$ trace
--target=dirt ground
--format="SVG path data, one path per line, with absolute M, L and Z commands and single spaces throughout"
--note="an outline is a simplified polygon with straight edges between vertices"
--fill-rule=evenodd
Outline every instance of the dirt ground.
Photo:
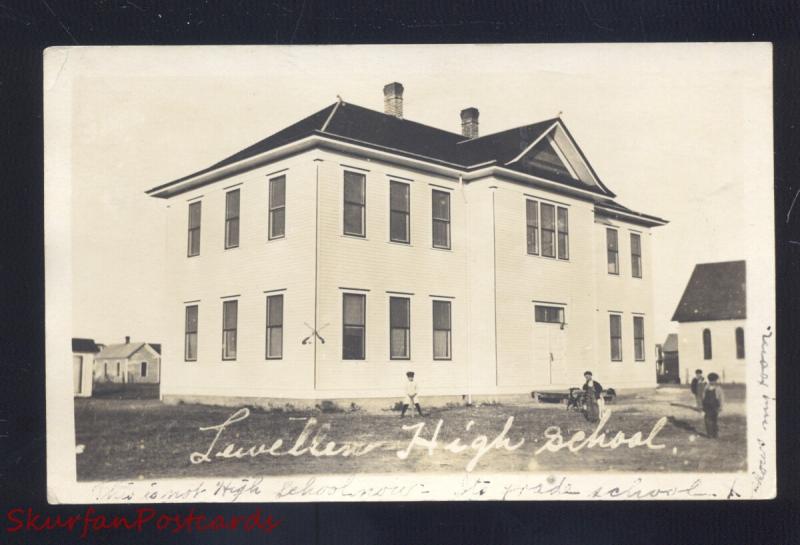
M 702 414 L 695 411 L 691 394 L 686 387 L 666 386 L 644 392 L 620 393 L 603 430 L 609 439 L 621 431 L 628 437 L 639 431 L 645 438 L 663 416 L 667 420 L 653 442 L 666 446 L 659 450 L 622 445 L 615 449 L 585 448 L 575 453 L 568 451 L 534 453 L 546 443 L 545 430 L 557 425 L 565 441 L 580 430 L 589 436 L 597 425 L 587 422 L 580 413 L 565 410 L 564 405 L 540 403 L 452 406 L 426 409 L 426 416 L 399 418 L 398 413 L 370 414 L 362 411 L 346 412 L 251 410 L 247 418 L 231 425 L 222 432 L 213 452 L 222 451 L 229 442 L 245 449 L 265 444 L 268 449 L 278 437 L 285 441 L 280 451 L 287 452 L 312 417 L 318 421 L 315 431 L 323 424 L 331 425 L 319 449 L 332 440 L 340 446 L 349 441 L 380 442 L 374 450 L 358 457 L 263 454 L 239 459 L 212 458 L 210 462 L 191 464 L 191 452 L 206 453 L 217 431 L 198 429 L 223 424 L 237 408 L 196 405 L 165 405 L 153 399 L 88 398 L 75 400 L 78 480 L 115 480 L 176 477 L 279 475 L 328 473 L 447 472 L 462 473 L 475 453 L 471 448 L 459 453 L 445 451 L 443 446 L 457 437 L 468 447 L 477 435 L 485 434 L 490 442 L 500 433 L 511 415 L 515 419 L 507 435 L 512 445 L 524 438 L 524 443 L 514 451 L 492 449 L 479 460 L 475 469 L 483 472 L 526 471 L 544 472 L 561 471 L 584 472 L 617 471 L 710 472 L 746 471 L 746 425 L 743 387 L 726 387 L 726 407 L 720 418 L 720 438 L 705 438 Z M 442 423 L 434 456 L 422 448 L 414 448 L 406 459 L 399 459 L 396 452 L 407 448 L 415 432 L 401 427 L 425 423 L 419 437 L 430 439 L 440 419 Z

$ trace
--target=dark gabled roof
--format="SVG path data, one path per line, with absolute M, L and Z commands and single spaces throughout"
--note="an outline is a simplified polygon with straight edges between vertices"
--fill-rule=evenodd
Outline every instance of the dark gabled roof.
M 89 353 L 96 353 L 100 351 L 98 347 L 93 339 L 83 338 L 72 338 L 72 352 Z
M 701 264 L 696 265 L 678 306 L 671 321 L 687 322 L 742 319 L 746 318 L 746 264 L 744 260 Z
M 668 335 L 662 347 L 662 352 L 679 352 L 678 339 L 678 335 L 673 333 Z
M 507 169 L 540 176 L 569 186 L 596 193 L 602 196 L 615 196 L 601 182 L 597 188 L 566 176 L 559 176 L 543 169 L 538 173 L 535 167 L 524 167 L 515 163 L 505 165 L 517 156 L 525 146 L 542 136 L 559 119 L 555 118 L 476 138 L 470 139 L 458 133 L 447 131 L 345 102 L 337 102 L 209 167 L 189 175 L 148 190 L 149 195 L 173 185 L 272 150 L 315 134 L 336 140 L 344 141 L 467 170 L 482 165 L 495 163 Z
M 146 343 L 149 344 L 155 351 L 155 352 L 161 355 L 161 344 L 159 343 Z

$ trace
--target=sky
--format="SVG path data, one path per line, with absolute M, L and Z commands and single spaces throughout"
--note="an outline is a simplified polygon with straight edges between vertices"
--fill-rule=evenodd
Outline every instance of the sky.
M 163 322 L 158 310 L 164 298 L 165 202 L 145 195 L 147 189 L 205 167 L 336 101 L 337 94 L 346 101 L 382 111 L 384 84 L 395 81 L 403 83 L 405 118 L 460 133 L 459 111 L 469 106 L 480 109 L 480 130 L 483 135 L 560 115 L 605 185 L 617 194 L 617 201 L 636 210 L 668 219 L 670 224 L 654 229 L 652 268 L 655 296 L 655 344 L 677 328 L 670 320 L 695 263 L 740 259 L 757 260 L 764 250 L 751 243 L 754 225 L 767 220 L 752 213 L 753 198 L 772 200 L 771 50 L 767 44 L 597 44 L 585 45 L 443 46 L 149 47 L 66 48 L 50 52 L 45 93 L 64 93 L 66 106 L 45 120 L 46 131 L 61 134 L 68 164 L 61 167 L 70 190 L 69 221 L 71 249 L 72 335 L 107 343 L 122 342 L 127 334 L 135 340 L 162 342 Z M 59 275 L 58 264 L 45 274 Z

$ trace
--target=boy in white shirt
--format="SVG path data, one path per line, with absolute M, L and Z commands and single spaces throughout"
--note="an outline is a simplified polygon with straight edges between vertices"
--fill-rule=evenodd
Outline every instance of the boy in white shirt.
M 419 415 L 424 417 L 419 402 L 418 387 L 418 383 L 414 381 L 415 373 L 411 371 L 406 372 L 407 382 L 405 385 L 405 398 L 403 401 L 402 409 L 400 417 L 403 418 L 409 405 L 414 405 L 416 408 Z

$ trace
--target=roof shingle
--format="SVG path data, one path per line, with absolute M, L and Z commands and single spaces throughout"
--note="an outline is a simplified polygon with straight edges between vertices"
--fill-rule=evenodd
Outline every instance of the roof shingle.
M 746 319 L 746 261 L 737 261 L 697 264 L 696 265 L 671 321 L 688 322 L 742 319 Z

